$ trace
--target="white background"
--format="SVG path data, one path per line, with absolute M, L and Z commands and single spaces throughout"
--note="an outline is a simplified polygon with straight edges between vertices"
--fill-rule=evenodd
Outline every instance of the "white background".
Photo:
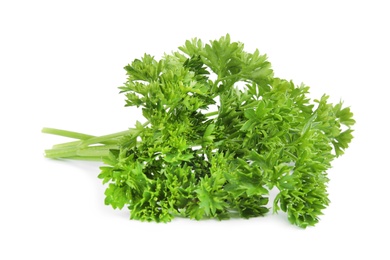
M 286 259 L 390 259 L 389 247 L 389 129 L 387 125 L 390 111 L 388 107 L 390 56 L 389 26 L 390 22 L 389 8 L 385 1 L 202 1 L 15 1 L 0 2 L 0 238 L 0 259 L 157 259 Z M 324 93 L 330 94 L 332 102 L 343 100 L 345 105 L 351 107 L 357 121 L 354 134 L 355 138 L 345 155 L 334 161 L 333 167 L 329 172 L 330 181 L 329 188 L 331 203 L 318 225 L 304 230 L 290 225 L 283 214 L 248 220 L 210 221 L 196 221 L 178 219 L 168 224 L 144 223 L 130 220 L 127 210 L 116 211 L 103 204 L 105 188 L 97 178 L 99 163 L 54 161 L 43 158 L 43 150 L 64 139 L 39 133 L 43 126 L 54 127 L 100 135 L 123 130 L 133 126 L 138 115 L 136 111 L 124 107 L 124 97 L 118 94 L 118 88 L 125 80 L 124 65 L 146 53 L 159 57 L 165 52 L 172 52 L 187 39 L 198 37 L 206 41 L 219 38 L 229 32 L 233 40 L 243 42 L 247 51 L 253 51 L 257 48 L 268 55 L 277 76 L 310 85 L 312 98 L 318 98 Z

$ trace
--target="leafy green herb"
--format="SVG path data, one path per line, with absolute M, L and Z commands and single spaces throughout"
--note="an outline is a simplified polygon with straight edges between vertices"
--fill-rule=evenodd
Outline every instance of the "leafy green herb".
M 326 172 L 331 166 L 331 161 L 344 153 L 352 138 L 351 126 L 355 123 L 349 108 L 343 108 L 341 103 L 334 105 L 330 104 L 326 95 L 313 102 L 307 96 L 309 87 L 275 77 L 267 58 L 257 50 L 253 53 L 245 52 L 243 43 L 231 42 L 230 35 L 205 44 L 197 38 L 187 42 L 177 51 L 158 60 L 146 54 L 125 67 L 128 77 L 127 82 L 118 89 L 126 96 L 126 106 L 135 106 L 141 109 L 145 120 L 125 131 L 99 137 L 45 127 L 42 132 L 79 139 L 72 142 L 54 145 L 52 149 L 46 150 L 46 157 L 88 160 L 99 160 L 104 162 L 99 177 L 107 185 L 105 204 L 110 205 L 115 209 L 129 208 L 132 219 L 161 222 L 167 222 L 176 216 L 188 217 L 193 219 L 242 217 L 247 218 L 261 216 L 268 212 L 269 191 L 275 188 L 279 191 L 273 202 L 273 211 L 285 211 L 291 223 L 303 227 L 316 224 L 323 210 L 328 204 L 327 184 L 329 180 Z

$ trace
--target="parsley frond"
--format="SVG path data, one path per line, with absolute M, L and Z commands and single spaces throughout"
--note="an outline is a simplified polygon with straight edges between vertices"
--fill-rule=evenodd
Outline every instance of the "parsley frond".
M 226 219 L 232 217 L 250 218 L 265 215 L 269 210 L 269 189 L 277 188 L 278 193 L 273 202 L 273 212 L 285 211 L 291 223 L 304 228 L 316 224 L 323 210 L 329 203 L 327 188 L 329 180 L 327 173 L 333 160 L 343 154 L 352 139 L 352 127 L 355 123 L 351 110 L 340 103 L 334 105 L 328 102 L 327 94 L 312 102 L 308 96 L 309 87 L 275 77 L 267 56 L 257 50 L 253 53 L 245 52 L 243 43 L 231 41 L 228 35 L 205 44 L 199 39 L 189 40 L 175 52 L 158 60 L 147 54 L 125 66 L 127 80 L 119 89 L 126 98 L 126 106 L 135 106 L 141 109 L 146 123 L 136 122 L 134 127 L 124 131 L 102 136 L 96 136 L 46 127 L 41 132 L 77 139 L 67 143 L 57 144 L 45 151 L 46 157 L 88 160 L 98 160 L 104 162 L 99 177 L 107 185 L 105 204 L 110 205 L 115 209 L 126 207 L 131 211 L 131 219 L 146 221 L 167 222 L 177 216 L 187 217 L 198 220 L 205 218 Z

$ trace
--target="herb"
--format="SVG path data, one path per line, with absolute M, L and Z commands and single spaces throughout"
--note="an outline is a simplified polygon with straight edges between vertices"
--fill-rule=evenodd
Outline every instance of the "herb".
M 159 61 L 146 54 L 125 67 L 128 77 L 127 82 L 118 89 L 126 96 L 126 106 L 141 107 L 145 122 L 135 122 L 135 127 L 125 131 L 99 137 L 45 127 L 42 132 L 79 139 L 72 142 L 54 145 L 52 149 L 46 150 L 46 157 L 88 160 L 100 160 L 104 163 L 99 176 L 107 186 L 105 204 L 120 209 L 128 206 L 132 219 L 147 221 L 168 222 L 177 215 L 199 220 L 205 218 L 227 219 L 231 217 L 251 218 L 264 215 L 269 211 L 268 202 L 269 191 L 276 187 L 279 192 L 273 202 L 273 213 L 281 210 L 287 213 L 290 222 L 301 227 L 317 224 L 322 211 L 329 203 L 327 191 L 328 176 L 326 172 L 331 166 L 331 161 L 344 153 L 352 138 L 351 126 L 355 123 L 349 108 L 343 108 L 341 103 L 334 105 L 330 104 L 326 95 L 312 102 L 307 96 L 310 87 L 275 77 L 267 58 L 257 50 L 253 53 L 245 52 L 243 43 L 232 42 L 228 35 L 205 45 L 199 38 L 188 41 L 178 51 L 164 57 Z

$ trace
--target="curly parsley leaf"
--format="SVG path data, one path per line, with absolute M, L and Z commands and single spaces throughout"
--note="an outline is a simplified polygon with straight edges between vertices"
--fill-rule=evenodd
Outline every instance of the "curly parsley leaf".
M 351 110 L 340 102 L 335 105 L 329 103 L 327 94 L 313 101 L 308 97 L 309 86 L 297 85 L 290 81 L 274 77 L 270 62 L 257 49 L 252 53 L 245 52 L 243 43 L 231 41 L 228 35 L 205 44 L 199 39 L 188 40 L 177 52 L 165 55 L 159 60 L 147 54 L 125 66 L 127 80 L 119 89 L 126 98 L 126 105 L 140 108 L 145 119 L 143 123 L 136 121 L 134 128 L 100 137 L 44 127 L 43 132 L 79 139 L 72 142 L 54 145 L 52 149 L 46 150 L 46 157 L 102 161 L 105 165 L 100 168 L 101 172 L 98 177 L 107 185 L 105 203 L 116 209 L 129 208 L 131 219 L 146 221 L 167 222 L 178 216 L 199 220 L 206 218 L 227 219 L 231 217 L 249 218 L 265 215 L 269 210 L 269 191 L 275 187 L 279 192 L 273 202 L 273 212 L 285 211 L 291 223 L 304 228 L 316 224 L 329 202 L 327 190 L 328 177 L 327 172 L 333 160 L 343 154 L 353 138 L 351 128 L 355 123 Z

